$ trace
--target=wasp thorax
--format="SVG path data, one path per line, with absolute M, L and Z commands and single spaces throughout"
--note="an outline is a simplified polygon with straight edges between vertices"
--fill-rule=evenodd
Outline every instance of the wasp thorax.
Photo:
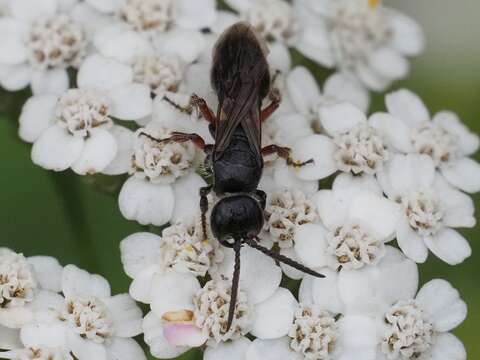
M 419 235 L 426 236 L 434 235 L 442 226 L 443 222 L 444 213 L 441 202 L 436 195 L 428 191 L 420 191 L 411 193 L 402 197 L 399 201 L 402 205 L 409 224 L 412 229 L 416 231 Z
M 237 339 L 248 333 L 251 322 L 251 308 L 248 302 L 247 293 L 240 289 L 238 293 L 238 297 L 236 302 L 234 316 L 232 324 L 229 330 L 227 331 L 228 318 L 231 293 L 231 287 L 230 283 L 224 280 L 211 280 L 196 295 L 193 300 L 195 309 L 194 311 L 195 323 L 209 338 L 208 343 L 214 346 L 220 342 Z
M 267 203 L 265 211 L 266 220 L 265 228 L 269 231 L 273 238 L 278 243 L 281 248 L 288 248 L 293 246 L 295 233 L 297 227 L 304 224 L 313 222 L 317 220 L 318 216 L 313 202 L 309 200 L 303 192 L 297 189 L 283 189 L 285 190 L 275 192 L 268 194 Z
M 175 55 L 143 55 L 135 58 L 133 62 L 134 82 L 143 83 L 151 88 L 152 93 L 158 95 L 166 91 L 171 92 L 177 92 L 183 78 L 183 67 L 180 58 Z
M 123 21 L 131 25 L 136 31 L 153 31 L 162 32 L 166 31 L 172 22 L 173 14 L 173 0 L 124 0 L 117 12 L 117 16 Z
M 67 15 L 58 15 L 53 17 L 37 19 L 32 24 L 26 43 L 31 64 L 35 67 L 42 70 L 59 67 L 66 67 L 71 66 L 78 67 L 86 54 L 87 41 L 85 32 L 82 26 Z
M 114 124 L 109 117 L 109 105 L 107 97 L 101 91 L 92 89 L 88 90 L 84 89 L 71 89 L 59 98 L 55 112 L 56 118 L 59 125 L 66 128 L 70 134 L 80 137 L 88 137 L 93 128 L 102 127 L 109 128 Z
M 331 355 L 334 350 L 338 335 L 338 327 L 335 318 L 330 312 L 321 310 L 314 306 L 302 306 L 296 311 L 293 325 L 288 334 L 291 339 L 290 346 L 294 351 L 304 356 L 305 359 L 314 360 L 327 360 L 332 359 Z
M 256 0 L 252 5 L 245 15 L 247 21 L 249 21 L 252 25 L 263 37 L 269 41 L 279 41 L 287 43 L 293 43 L 298 32 L 298 23 L 292 7 L 289 3 L 279 0 Z
M 392 31 L 389 25 L 387 17 L 382 8 L 378 6 L 370 6 L 363 1 L 359 1 L 357 5 L 349 2 L 339 2 L 334 4 L 335 7 L 327 21 L 332 35 L 332 46 L 338 62 L 349 69 L 354 70 L 358 66 L 363 66 L 369 61 L 370 55 L 390 42 Z
M 197 276 L 205 276 L 208 270 L 214 271 L 217 264 L 223 260 L 223 253 L 214 239 L 209 230 L 209 223 L 205 228 L 208 236 L 204 239 L 203 229 L 200 221 L 193 224 L 178 223 L 164 229 L 162 233 L 162 248 L 163 262 L 165 266 L 181 272 L 189 272 Z
M 433 160 L 436 166 L 440 165 L 458 157 L 459 149 L 457 139 L 450 133 L 441 127 L 429 122 L 413 129 L 411 134 L 413 146 L 416 152 L 420 154 L 424 154 L 430 156 Z
M 164 139 L 169 137 L 171 133 L 167 128 L 159 128 L 154 130 L 142 128 L 137 131 L 132 160 L 132 167 L 130 172 L 141 178 L 145 178 L 154 183 L 171 183 L 188 172 L 192 167 L 195 156 L 195 152 L 194 145 L 189 142 L 184 143 L 172 142 L 160 142 L 149 138 L 140 134 L 145 133 L 159 139 Z
M 66 300 L 61 313 L 60 319 L 68 323 L 69 327 L 83 338 L 91 340 L 97 343 L 103 343 L 113 335 L 113 321 L 111 318 L 107 308 L 101 300 L 92 296 L 87 297 L 74 297 Z
M 337 147 L 334 157 L 340 170 L 357 174 L 365 173 L 369 174 L 373 174 L 383 167 L 384 162 L 388 160 L 389 155 L 386 144 L 383 138 L 376 129 L 364 124 L 360 124 L 342 133 L 336 135 L 333 140 Z
M 383 242 L 377 239 L 366 231 L 360 225 L 345 225 L 339 227 L 333 231 L 329 232 L 326 237 L 328 244 L 327 250 L 330 255 L 332 261 L 328 264 L 334 269 L 344 268 L 348 270 L 355 269 L 359 269 L 367 265 L 374 265 L 385 255 L 385 246 Z
M 0 249 L 0 308 L 8 308 L 24 306 L 24 305 L 34 300 L 34 292 L 37 287 L 37 283 L 32 272 L 32 270 L 25 257 L 21 254 L 16 254 L 15 252 L 5 249 Z
M 417 305 L 414 301 L 400 301 L 390 308 L 386 313 L 384 318 L 385 324 L 385 332 L 381 344 L 381 351 L 386 355 L 389 360 L 393 360 L 422 359 L 424 354 L 430 349 L 433 343 L 433 338 L 434 332 L 432 324 L 427 318 L 425 313 Z

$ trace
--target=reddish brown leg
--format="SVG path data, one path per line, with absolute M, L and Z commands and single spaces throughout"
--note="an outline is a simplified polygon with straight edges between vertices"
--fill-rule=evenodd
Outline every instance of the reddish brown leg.
M 216 117 L 204 99 L 199 97 L 195 94 L 193 94 L 190 99 L 190 103 L 191 105 L 196 107 L 207 121 L 215 125 L 216 121 Z
M 281 98 L 278 92 L 277 91 L 273 91 L 270 95 L 271 102 L 266 108 L 261 111 L 260 116 L 260 121 L 263 122 L 269 118 L 278 108 L 280 106 Z
M 154 141 L 161 143 L 174 142 L 181 143 L 185 142 L 190 141 L 201 150 L 205 150 L 206 145 L 202 137 L 197 134 L 190 134 L 179 132 L 173 132 L 169 138 L 162 139 L 158 139 L 146 133 L 143 132 L 139 134 L 148 138 Z
M 295 160 L 291 157 L 291 149 L 287 147 L 283 147 L 276 145 L 270 145 L 261 149 L 261 152 L 262 156 L 267 156 L 275 153 L 280 157 L 286 160 L 286 161 L 289 166 L 298 167 L 302 167 L 308 164 L 309 164 L 313 163 L 313 159 L 308 160 L 304 162 L 302 162 Z

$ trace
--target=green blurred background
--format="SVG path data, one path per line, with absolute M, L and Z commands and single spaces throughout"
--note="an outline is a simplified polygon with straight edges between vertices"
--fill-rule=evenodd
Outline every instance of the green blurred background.
M 80 178 L 69 172 L 60 174 L 51 173 L 33 165 L 30 159 L 30 146 L 21 142 L 17 135 L 17 117 L 20 107 L 10 95 L 0 92 L 0 163 L 2 167 L 0 178 L 0 246 L 6 246 L 28 255 L 42 254 L 54 256 L 64 264 L 74 263 L 93 272 L 99 272 L 109 280 L 114 292 L 127 292 L 129 281 L 121 267 L 118 243 L 129 234 L 142 230 L 141 226 L 123 219 L 118 209 L 116 198 L 109 194 L 118 184 L 105 179 Z M 410 79 L 394 85 L 394 89 L 405 86 L 418 93 L 433 113 L 444 108 L 457 112 L 473 131 L 480 133 L 480 48 L 478 38 L 480 34 L 480 0 L 391 0 L 385 2 L 417 18 L 425 28 L 427 39 L 427 51 L 421 58 L 414 59 Z M 451 267 L 430 256 L 428 262 L 420 266 L 422 283 L 438 277 L 447 279 L 459 290 L 469 306 L 468 319 L 454 331 L 466 345 L 469 359 L 480 359 L 480 343 L 477 339 L 480 320 L 480 283 L 476 276 L 480 276 L 480 227 L 463 231 L 473 247 L 473 256 L 459 266 Z M 382 96 L 376 96 L 372 110 L 384 109 Z M 198 353 L 189 353 L 185 358 L 198 359 Z M 478 211 L 480 196 L 474 196 Z M 97 186 L 91 186 L 94 180 Z

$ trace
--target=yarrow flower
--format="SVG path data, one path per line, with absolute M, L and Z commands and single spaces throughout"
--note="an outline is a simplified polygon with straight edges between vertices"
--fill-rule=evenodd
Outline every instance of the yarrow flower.
M 325 66 L 337 68 L 341 71 L 356 77 L 368 88 L 375 91 L 382 91 L 389 86 L 392 81 L 405 77 L 409 70 L 409 64 L 406 58 L 420 54 L 424 47 L 424 39 L 421 27 L 411 18 L 393 9 L 384 6 L 381 1 L 362 0 L 358 1 L 344 0 L 339 1 L 333 0 L 322 1 L 308 0 L 296 0 L 294 2 L 300 20 L 309 31 L 304 32 L 303 38 L 297 46 L 304 54 Z M 312 46 L 307 45 L 303 39 L 315 39 Z
M 19 90 L 30 84 L 34 94 L 51 93 L 61 93 L 67 90 L 69 86 L 67 68 L 78 68 L 87 54 L 88 38 L 84 23 L 70 14 L 71 9 L 63 9 L 60 1 L 42 1 L 10 0 L 7 4 L 10 10 L 6 17 L 0 18 L 0 46 L 2 50 L 0 57 L 0 84 L 5 88 L 11 91 Z
M 367 174 L 373 175 L 383 168 L 385 162 L 389 159 L 390 154 L 384 135 L 372 126 L 378 114 L 373 114 L 368 119 L 356 106 L 345 102 L 322 107 L 319 112 L 322 129 L 326 134 L 315 134 L 299 140 L 293 147 L 293 157 L 302 161 L 313 159 L 314 163 L 299 169 L 296 173 L 303 180 L 318 180 L 329 176 L 339 170 L 346 173 L 351 173 L 356 175 Z
M 143 350 L 131 337 L 141 334 L 141 326 L 142 312 L 128 294 L 111 296 L 109 283 L 102 277 L 98 275 L 92 275 L 72 265 L 68 265 L 63 270 L 61 280 L 61 289 L 62 295 L 52 293 L 48 299 L 44 299 L 45 308 L 32 320 L 21 328 L 20 335 L 24 348 L 14 349 L 0 356 L 12 359 L 36 359 L 41 358 L 52 359 L 104 359 L 120 355 L 133 359 L 146 359 Z
M 397 152 L 423 154 L 428 155 L 433 161 L 435 166 L 450 184 L 465 192 L 474 193 L 480 191 L 480 164 L 469 157 L 477 151 L 480 143 L 478 135 L 473 133 L 463 124 L 455 113 L 448 111 L 441 111 L 431 117 L 428 110 L 422 100 L 414 92 L 403 89 L 386 95 L 386 103 L 388 114 L 377 115 L 373 125 L 383 132 L 390 146 Z

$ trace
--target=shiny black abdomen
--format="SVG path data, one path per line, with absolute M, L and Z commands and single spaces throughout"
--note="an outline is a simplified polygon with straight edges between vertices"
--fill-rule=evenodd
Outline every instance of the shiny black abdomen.
M 256 190 L 262 174 L 263 162 L 261 157 L 252 150 L 247 138 L 240 124 L 234 134 L 228 147 L 220 154 L 215 154 L 216 157 L 213 162 L 214 184 L 214 191 L 219 194 L 223 193 L 252 192 Z

